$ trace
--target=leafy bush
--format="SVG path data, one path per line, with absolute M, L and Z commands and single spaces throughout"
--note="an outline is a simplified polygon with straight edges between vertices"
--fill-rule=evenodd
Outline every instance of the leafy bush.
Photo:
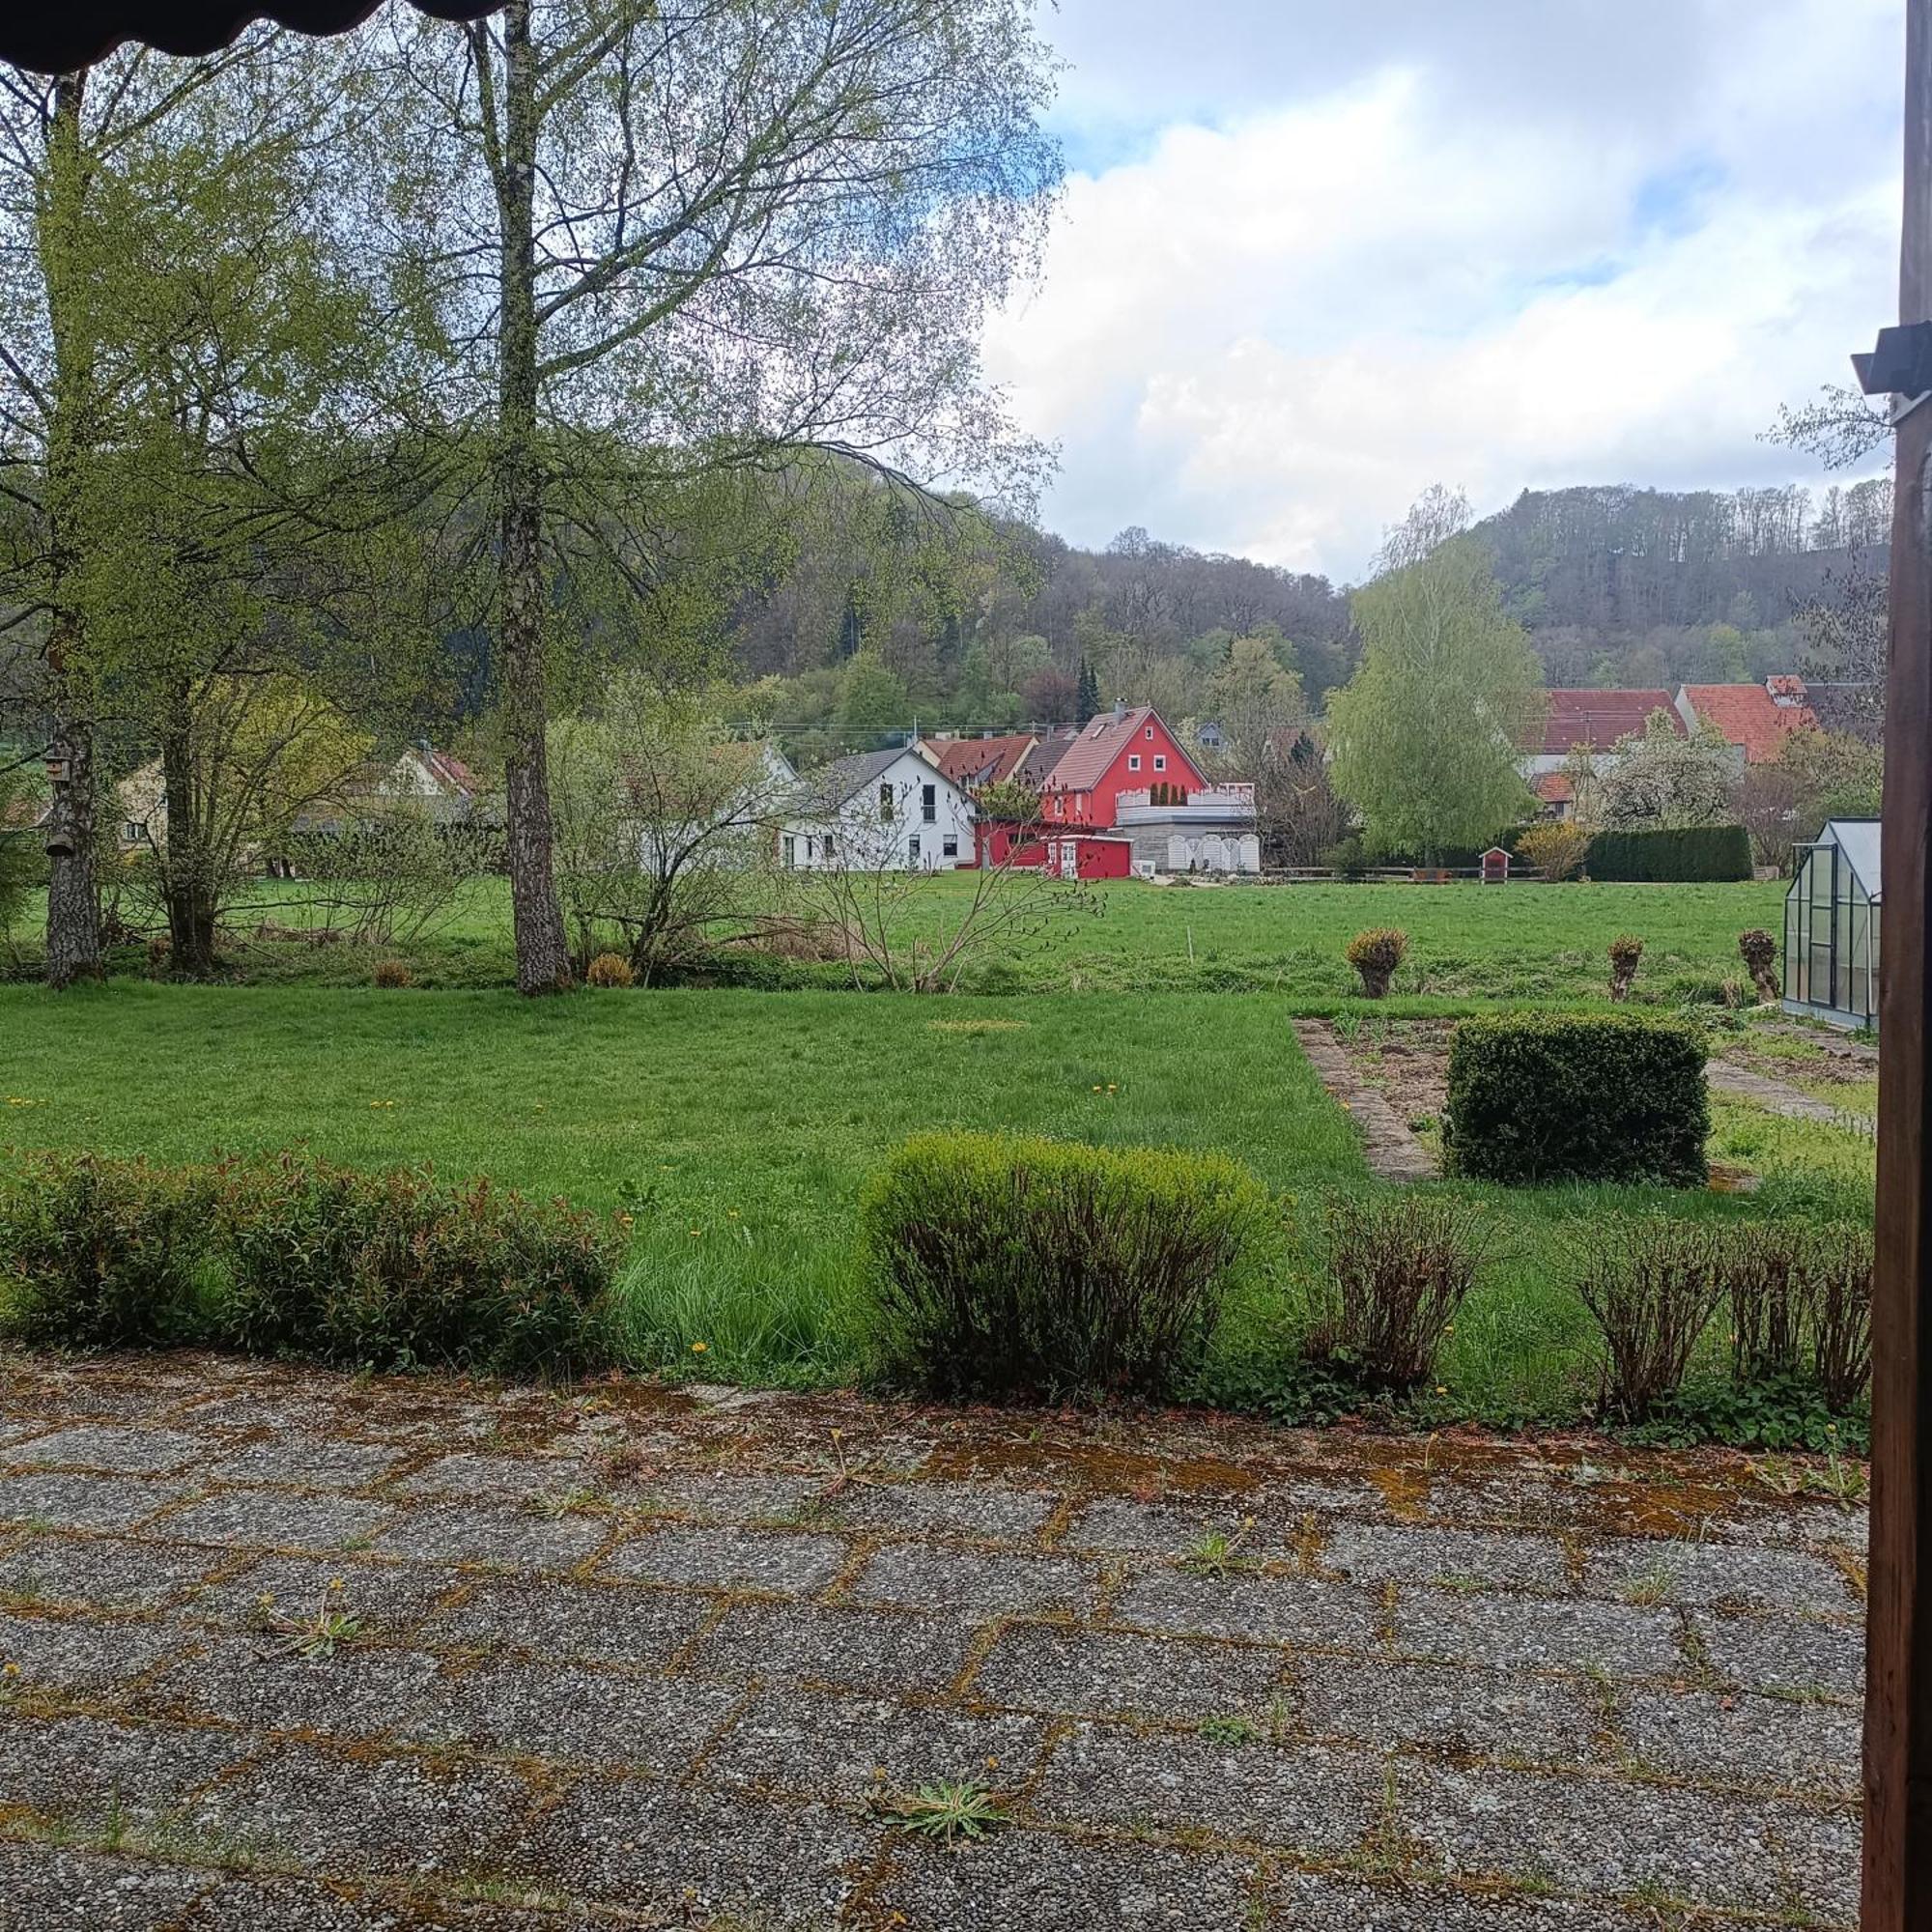
M 1366 997 L 1378 999 L 1386 996 L 1391 980 L 1406 954 L 1408 937 L 1402 929 L 1367 929 L 1356 934 L 1348 945 L 1346 956 L 1359 977 Z
M 1577 878 L 1582 870 L 1590 849 L 1590 836 L 1572 821 L 1554 821 L 1526 829 L 1517 840 L 1516 855 L 1526 866 L 1539 871 L 1546 881 L 1558 882 Z
M 1753 875 L 1749 836 L 1741 824 L 1598 833 L 1590 843 L 1587 863 L 1592 877 L 1601 882 L 1717 882 L 1748 881 Z
M 611 989 L 632 987 L 635 982 L 635 972 L 630 962 L 620 954 L 606 952 L 590 960 L 585 972 L 585 981 L 590 987 Z
M 1611 971 L 1609 996 L 1612 1001 L 1620 1004 L 1627 1001 L 1640 964 L 1644 949 L 1642 940 L 1633 935 L 1623 935 L 1614 940 L 1608 950 Z
M 376 987 L 387 989 L 406 989 L 413 985 L 413 974 L 406 963 L 396 958 L 384 958 L 378 961 L 373 971 L 373 982 Z
M 1697 1225 L 1661 1219 L 1592 1230 L 1589 1254 L 1577 1286 L 1579 1295 L 1598 1324 L 1605 1346 L 1603 1399 L 1606 1406 L 1633 1419 L 1641 1419 L 1681 1388 L 1691 1355 L 1722 1295 L 1713 1235 Z
M 198 1275 L 205 1246 L 210 1188 L 206 1170 L 163 1168 L 89 1153 L 35 1155 L 0 1195 L 0 1278 L 14 1334 L 29 1345 L 109 1348 L 168 1346 L 199 1339 L 202 1322 Z
M 861 1234 L 878 1315 L 880 1350 L 889 1371 L 941 1393 L 999 1395 L 1081 1390 L 1167 1396 L 1200 1364 L 1250 1239 L 1267 1213 L 1266 1192 L 1245 1168 L 1221 1155 L 1150 1150 L 1104 1150 L 1033 1137 L 939 1132 L 915 1138 L 896 1151 L 864 1193 Z
M 1470 1019 L 1459 1025 L 1451 1049 L 1443 1143 L 1458 1173 L 1509 1184 L 1576 1179 L 1701 1185 L 1708 1178 L 1705 1145 L 1710 1129 L 1703 1033 L 1694 1024 L 1627 1013 L 1574 1014 L 1527 1013 Z
M 227 1169 L 216 1236 L 228 1282 L 220 1339 L 250 1353 L 292 1354 L 386 1370 L 443 1365 L 491 1374 L 575 1373 L 601 1360 L 613 1256 L 590 1218 L 557 1204 L 536 1205 L 479 1180 L 454 1188 L 412 1168 L 368 1175 L 286 1153 L 271 1163 Z
M 453 1189 L 413 1169 L 368 1175 L 288 1154 L 261 1162 L 169 1168 L 87 1154 L 42 1157 L 24 1171 L 0 1203 L 0 1279 L 10 1286 L 11 1327 L 29 1344 L 90 1347 L 209 1345 L 392 1370 L 440 1364 L 490 1373 L 575 1372 L 602 1361 L 613 1255 L 587 1217 L 495 1191 L 486 1180 Z
M 1778 1002 L 1780 990 L 1776 977 L 1777 943 L 1771 933 L 1761 928 L 1754 928 L 1740 934 L 1739 951 L 1748 972 L 1760 1003 L 1770 1005 Z
M 1406 1392 L 1431 1379 L 1441 1340 L 1481 1270 L 1485 1251 L 1478 1209 L 1445 1198 L 1401 1193 L 1378 1199 L 1343 1201 L 1330 1208 L 1327 1224 L 1327 1269 L 1304 1349 L 1313 1361 L 1349 1367 L 1370 1388 Z

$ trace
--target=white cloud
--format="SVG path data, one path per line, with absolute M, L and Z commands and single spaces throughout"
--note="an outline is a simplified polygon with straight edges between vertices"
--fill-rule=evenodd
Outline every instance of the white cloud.
M 1353 56 L 1342 10 L 1318 1 L 1336 37 L 1273 106 L 1256 104 L 1252 62 L 1225 74 L 1179 62 L 1175 86 L 1189 102 L 1215 86 L 1242 111 L 1160 128 L 1140 158 L 1071 180 L 1043 286 L 992 329 L 987 355 L 1029 426 L 1064 446 L 1048 520 L 1077 541 L 1098 542 L 1131 522 L 1172 538 L 1345 576 L 1359 573 L 1383 527 L 1432 480 L 1464 484 L 1487 509 L 1529 487 L 1600 480 L 1719 487 L 1793 472 L 1797 460 L 1756 440 L 1777 407 L 1834 380 L 1891 307 L 1896 243 L 1896 20 L 1887 0 L 1576 8 L 1592 29 L 1539 24 L 1520 0 L 1460 8 L 1352 8 L 1352 14 L 1409 16 Z M 1153 116 L 1160 69 L 1139 58 L 1074 81 L 1071 100 Z M 1511 112 L 1493 66 L 1462 55 L 1507 41 L 1519 87 L 1565 82 L 1566 111 Z M 1625 28 L 1601 74 L 1588 62 L 1610 13 Z M 1481 28 L 1458 43 L 1436 25 L 1446 10 Z M 1081 6 L 1068 6 L 1074 53 L 1085 30 Z M 1634 49 L 1653 10 L 1658 42 Z

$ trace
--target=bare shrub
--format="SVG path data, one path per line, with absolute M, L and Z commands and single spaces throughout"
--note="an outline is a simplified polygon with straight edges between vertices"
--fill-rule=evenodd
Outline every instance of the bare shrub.
M 636 974 L 629 960 L 615 952 L 603 952 L 591 959 L 584 974 L 586 984 L 594 988 L 611 989 L 628 988 L 635 984 Z
M 1590 843 L 1589 834 L 1574 821 L 1555 821 L 1526 830 L 1517 841 L 1516 856 L 1524 865 L 1538 871 L 1546 882 L 1558 882 L 1577 879 L 1582 872 Z
M 1874 1248 L 1870 1232 L 1855 1226 L 1831 1226 L 1815 1231 L 1810 1245 L 1804 1299 L 1811 1335 L 1812 1374 L 1829 1406 L 1841 1411 L 1853 1407 L 1869 1390 L 1872 1366 L 1872 1301 Z
M 1808 1275 L 1806 1235 L 1798 1227 L 1775 1226 L 1731 1228 L 1718 1239 L 1718 1264 L 1721 1285 L 1731 1304 L 1733 1377 L 1740 1383 L 1776 1380 L 1796 1376 L 1803 1367 Z
M 1612 1002 L 1621 1003 L 1627 1001 L 1637 974 L 1644 949 L 1643 940 L 1632 935 L 1623 935 L 1612 941 L 1608 951 L 1611 971 L 1609 996 Z
M 1484 1266 L 1486 1226 L 1477 1209 L 1460 1201 L 1425 1195 L 1398 1194 L 1379 1199 L 1341 1201 L 1331 1206 L 1327 1219 L 1327 1269 L 1304 1349 L 1311 1358 L 1345 1364 L 1371 1387 L 1395 1391 L 1411 1389 L 1431 1379 L 1443 1336 Z
M 1606 1406 L 1638 1419 L 1680 1388 L 1693 1351 L 1722 1296 L 1712 1236 L 1706 1229 L 1660 1218 L 1593 1233 L 1591 1249 L 1577 1284 L 1578 1293 L 1602 1331 L 1605 1349 L 1603 1397 Z
M 413 985 L 413 976 L 409 966 L 397 958 L 384 958 L 376 963 L 372 976 L 374 986 L 386 989 L 406 989 Z
M 1777 953 L 1776 941 L 1771 933 L 1761 928 L 1754 928 L 1740 934 L 1739 951 L 1749 974 L 1761 1004 L 1776 1004 L 1780 996 L 1776 972 Z
M 1406 958 L 1408 942 L 1406 933 L 1399 928 L 1367 929 L 1356 934 L 1347 947 L 1346 957 L 1358 975 L 1365 996 L 1374 999 L 1385 998 L 1394 975 Z

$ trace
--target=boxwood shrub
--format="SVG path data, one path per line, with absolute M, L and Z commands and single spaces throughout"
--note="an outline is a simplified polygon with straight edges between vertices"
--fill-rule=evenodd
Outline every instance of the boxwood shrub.
M 861 1200 L 861 1230 L 883 1365 L 895 1377 L 942 1394 L 1000 1396 L 1110 1391 L 1157 1398 L 1173 1395 L 1205 1356 L 1226 1294 L 1270 1208 L 1266 1190 L 1247 1169 L 1221 1154 L 1094 1148 L 1042 1138 L 945 1132 L 916 1137 L 895 1151 Z
M 1591 840 L 1586 864 L 1590 878 L 1600 882 L 1731 882 L 1751 880 L 1753 871 L 1749 836 L 1742 825 L 1601 832 Z
M 1520 1014 L 1472 1019 L 1461 1023 L 1451 1046 L 1444 1143 L 1455 1171 L 1470 1178 L 1511 1183 L 1584 1180 L 1702 1185 L 1707 1179 L 1708 1102 L 1703 1031 L 1691 1023 L 1622 1012 L 1611 1014 Z

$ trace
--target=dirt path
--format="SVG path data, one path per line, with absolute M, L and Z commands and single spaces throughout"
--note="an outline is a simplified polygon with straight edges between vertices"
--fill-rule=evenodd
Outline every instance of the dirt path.
M 1397 1182 L 1413 1182 L 1436 1178 L 1436 1163 L 1378 1089 L 1365 1083 L 1328 1022 L 1302 1019 L 1293 1024 L 1298 1042 L 1330 1094 L 1350 1114 L 1362 1137 L 1366 1161 L 1378 1178 Z
M 1816 1122 L 1828 1124 L 1842 1124 L 1848 1121 L 1863 1121 L 1866 1117 L 1832 1104 L 1782 1081 L 1731 1063 L 1714 1060 L 1708 1066 L 1708 1084 L 1716 1092 L 1747 1101 L 1783 1118 Z

